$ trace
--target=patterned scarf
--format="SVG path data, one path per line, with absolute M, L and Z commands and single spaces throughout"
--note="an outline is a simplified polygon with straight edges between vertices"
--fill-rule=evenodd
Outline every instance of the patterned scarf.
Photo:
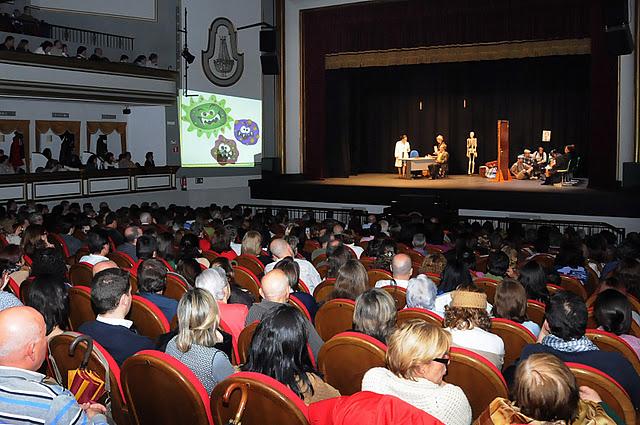
M 581 338 L 568 341 L 562 339 L 551 334 L 543 337 L 542 344 L 550 347 L 556 350 L 564 352 L 579 352 L 599 350 L 599 348 L 590 340 L 585 336 L 581 337 Z

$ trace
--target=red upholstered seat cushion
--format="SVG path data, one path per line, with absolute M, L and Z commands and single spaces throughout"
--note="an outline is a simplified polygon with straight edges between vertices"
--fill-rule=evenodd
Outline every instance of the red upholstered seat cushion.
M 372 392 L 362 391 L 353 395 L 334 398 L 314 403 L 309 406 L 310 425 L 348 425 L 357 424 L 380 425 L 411 424 L 416 425 L 442 425 L 442 422 L 425 412 L 393 396 L 376 394 Z

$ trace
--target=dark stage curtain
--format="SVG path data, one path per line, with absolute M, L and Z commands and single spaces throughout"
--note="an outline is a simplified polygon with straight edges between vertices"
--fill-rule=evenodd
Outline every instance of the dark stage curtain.
M 496 158 L 497 119 L 510 120 L 511 161 L 526 148 L 534 150 L 542 144 L 548 153 L 551 149 L 560 149 L 567 144 L 575 144 L 585 163 L 589 144 L 589 83 L 590 57 L 585 55 L 513 60 L 334 70 L 327 72 L 326 113 L 326 175 L 331 177 L 370 172 L 394 172 L 393 156 L 395 143 L 402 134 L 407 134 L 412 147 L 422 155 L 433 150 L 436 134 L 443 134 L 450 153 L 450 173 L 465 173 L 467 169 L 466 142 L 469 131 L 474 131 L 479 143 L 476 167 Z M 552 130 L 552 142 L 541 143 L 542 129 Z

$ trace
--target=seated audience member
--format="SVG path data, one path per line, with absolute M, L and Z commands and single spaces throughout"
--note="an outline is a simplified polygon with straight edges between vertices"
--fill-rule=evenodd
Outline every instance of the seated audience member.
M 213 296 L 217 303 L 220 318 L 227 326 L 234 340 L 236 341 L 244 327 L 248 312 L 247 306 L 240 304 L 233 304 L 227 303 L 231 294 L 231 290 L 225 271 L 219 267 L 213 266 L 212 268 L 202 271 L 195 280 L 195 287 L 206 289 Z
M 406 289 L 409 280 L 413 272 L 412 261 L 408 255 L 400 253 L 395 255 L 392 260 L 390 268 L 393 276 L 392 280 L 381 280 L 375 283 L 375 287 L 380 288 L 386 286 L 399 286 Z
M 239 286 L 235 281 L 235 271 L 230 261 L 224 257 L 217 257 L 211 261 L 210 268 L 218 268 L 222 269 L 223 274 L 226 275 L 226 279 L 230 287 L 231 292 L 227 301 L 228 304 L 241 304 L 246 305 L 247 309 L 251 307 L 255 301 L 254 296 L 247 290 Z
M 21 242 L 21 247 L 24 255 L 32 257 L 37 249 L 54 247 L 48 240 L 48 235 L 46 229 L 40 224 L 30 224 L 24 231 Z
M 487 309 L 486 294 L 469 290 L 469 289 L 453 291 L 451 304 L 445 307 L 444 326 L 452 336 L 453 346 L 464 348 L 483 356 L 492 363 L 500 370 L 503 364 L 505 351 L 504 343 L 500 337 L 489 332 L 491 327 L 491 321 Z
M 422 233 L 415 233 L 412 239 L 412 246 L 413 250 L 425 256 L 429 254 L 428 253 L 426 249 L 426 238 L 424 234 Z
M 438 294 L 435 301 L 435 306 L 433 311 L 443 317 L 445 312 L 445 307 L 451 303 L 452 296 L 452 292 L 457 289 L 466 288 L 475 288 L 470 272 L 462 262 L 457 260 L 451 260 L 447 265 L 443 273 L 440 285 L 438 285 Z M 491 311 L 492 305 L 488 304 L 487 307 L 489 314 Z
M 594 314 L 599 328 L 617 335 L 626 341 L 634 350 L 640 359 L 640 338 L 630 335 L 630 331 L 632 319 L 632 308 L 627 296 L 614 289 L 608 289 L 598 294 L 594 307 Z
M 519 155 L 516 162 L 510 167 L 510 172 L 516 179 L 521 180 L 529 179 L 533 173 L 533 167 L 530 165 L 524 162 L 525 156 L 523 155 Z
M 53 44 L 53 46 L 50 52 L 50 55 L 55 56 L 63 56 L 63 43 L 59 40 L 55 40 Z
M 107 235 L 105 231 L 101 229 L 94 229 L 87 234 L 87 242 L 89 251 L 89 255 L 86 255 L 80 258 L 79 262 L 83 262 L 91 264 L 92 266 L 99 262 L 110 260 L 105 256 L 109 253 L 110 247 Z
M 176 314 L 178 301 L 162 295 L 166 287 L 166 281 L 167 269 L 163 263 L 156 259 L 147 259 L 142 262 L 138 269 L 138 289 L 139 295 L 155 304 L 163 313 L 170 323 Z
M 49 55 L 53 46 L 53 44 L 49 41 L 43 41 L 45 42 L 41 43 L 39 47 L 35 49 L 33 53 L 35 54 L 42 55 Z
M 142 229 L 137 226 L 130 226 L 125 228 L 124 235 L 125 242 L 118 246 L 117 251 L 124 253 L 128 255 L 132 258 L 134 262 L 138 261 L 136 246 L 138 238 L 142 236 Z
M 157 243 L 156 239 L 152 236 L 143 234 L 137 239 L 136 244 L 136 255 L 138 259 L 138 262 L 150 259 L 155 258 L 157 250 Z
M 295 307 L 285 304 L 280 304 L 264 315 L 260 323 L 257 327 L 250 347 L 248 360 L 241 370 L 260 373 L 272 377 L 288 387 L 307 404 L 339 396 L 339 392 L 324 381 L 314 367 L 309 355 L 308 345 L 310 344 L 308 330 L 308 322 L 304 317 Z
M 0 51 L 13 51 L 14 49 L 15 42 L 15 38 L 12 36 L 6 36 L 4 41 L 0 46 Z
M 262 250 L 262 235 L 256 231 L 251 230 L 246 232 L 242 239 L 241 248 L 241 255 L 251 255 L 256 257 L 260 260 L 263 265 L 265 265 L 273 261 L 271 258 L 265 255 Z
M 40 277 L 42 276 L 59 278 L 64 280 L 67 276 L 67 266 L 61 253 L 56 249 L 52 247 L 44 248 L 37 249 L 33 255 L 31 268 L 30 272 L 32 277 Z
M 397 253 L 397 247 L 395 242 L 392 239 L 386 238 L 381 240 L 377 248 L 376 245 L 376 240 L 373 240 L 368 247 L 375 258 L 375 260 L 371 267 L 375 269 L 382 269 L 391 272 L 391 265 L 393 258 Z
M 318 237 L 318 241 L 320 244 L 320 248 L 315 249 L 311 254 L 311 260 L 313 261 L 319 256 L 326 253 L 327 247 L 329 243 L 335 239 L 334 235 L 330 231 L 325 231 Z
M 565 362 L 581 363 L 599 370 L 609 375 L 614 379 L 626 390 L 635 406 L 640 406 L 640 378 L 631 365 L 620 353 L 600 351 L 596 345 L 585 336 L 588 315 L 585 303 L 578 295 L 565 291 L 561 291 L 551 297 L 550 301 L 546 306 L 545 314 L 546 318 L 536 344 L 531 344 L 524 347 L 519 360 L 524 361 L 531 355 L 537 353 L 551 353 Z M 508 368 L 505 372 L 505 378 L 512 377 L 511 372 Z
M 54 424 L 97 424 L 104 425 L 108 423 L 105 416 L 106 408 L 96 403 L 77 404 L 73 394 L 60 386 L 53 384 L 38 372 L 47 356 L 46 324 L 41 314 L 31 307 L 14 307 L 0 312 L 0 384 L 3 388 L 2 405 L 2 422 L 20 424 L 29 423 Z
M 6 286 L 8 285 L 10 277 L 10 272 L 16 267 L 6 259 L 0 259 L 0 285 L 1 283 L 0 292 L 0 311 L 9 308 L 18 306 L 22 306 L 22 302 L 12 293 L 5 290 Z
M 177 260 L 175 271 L 187 280 L 190 286 L 194 287 L 196 279 L 203 270 L 200 265 L 195 259 L 191 258 Z
M 109 269 L 119 269 L 118 265 L 115 262 L 111 261 L 102 261 L 95 264 L 92 269 L 92 275 L 94 276 L 101 272 L 101 271 Z
M 169 271 L 173 271 L 176 265 L 176 254 L 175 243 L 174 238 L 172 233 L 168 232 L 162 232 L 157 235 L 156 240 L 157 244 L 156 257 L 168 265 L 170 269 Z
M 0 175 L 13 174 L 15 174 L 15 171 L 9 160 L 9 156 L 5 155 L 0 155 Z
M 436 275 L 441 276 L 446 266 L 447 262 L 446 258 L 443 254 L 439 253 L 432 254 L 427 254 L 424 259 L 420 268 L 419 273 L 424 274 L 431 273 Z
M 179 258 L 185 259 L 189 258 L 193 258 L 200 264 L 207 268 L 210 266 L 210 261 L 203 257 L 202 252 L 199 246 L 199 239 L 197 235 L 190 233 L 183 235 L 180 241 L 179 246 Z
M 133 322 L 125 318 L 131 309 L 132 297 L 128 273 L 118 269 L 108 269 L 94 276 L 91 286 L 91 299 L 94 310 L 97 314 L 97 318 L 81 325 L 78 331 L 92 337 L 112 355 L 119 366 L 129 357 L 141 350 L 154 349 L 155 345 L 150 338 L 137 334 L 132 328 Z
M 237 257 L 237 253 L 231 248 L 231 241 L 230 233 L 223 227 L 219 227 L 214 230 L 213 235 L 211 239 L 211 250 L 228 259 L 233 260 Z
M 17 52 L 26 53 L 30 53 L 29 45 L 29 41 L 26 39 L 21 39 L 17 46 L 15 50 Z
M 125 54 L 122 54 L 120 57 L 119 61 L 120 63 L 124 63 L 128 64 L 130 60 L 129 56 Z
M 266 265 L 265 268 L 265 273 L 270 272 L 278 261 L 286 257 L 294 257 L 294 261 L 300 266 L 300 279 L 306 284 L 309 289 L 310 293 L 313 293 L 314 289 L 322 280 L 319 274 L 312 264 L 307 260 L 295 258 L 292 250 L 288 243 L 283 239 L 274 239 L 270 244 L 270 250 L 272 254 L 272 258 L 273 262 Z
M 47 339 L 49 340 L 69 329 L 69 304 L 68 287 L 64 281 L 63 276 L 39 276 L 30 283 L 27 293 L 26 305 L 33 308 L 43 315 L 45 322 Z
M 260 294 L 263 299 L 259 302 L 254 304 L 249 310 L 247 317 L 245 321 L 245 325 L 262 320 L 262 317 L 282 304 L 287 304 L 290 293 L 290 288 L 286 274 L 281 270 L 274 270 L 266 273 L 261 282 Z M 323 342 L 316 330 L 310 322 L 305 319 L 305 327 L 307 331 L 310 347 L 316 359 Z
M 124 152 L 118 162 L 118 168 L 123 169 L 129 169 L 136 168 L 136 167 L 135 163 L 131 160 L 132 157 L 130 152 Z
M 100 61 L 109 62 L 108 58 L 104 57 L 102 49 L 98 47 L 94 48 L 94 53 L 90 56 L 89 60 L 94 61 Z
M 575 278 L 580 281 L 583 285 L 587 282 L 588 276 L 585 266 L 585 260 L 582 251 L 582 247 L 576 242 L 566 240 L 561 243 L 559 252 L 556 256 L 555 263 L 555 269 L 559 274 L 569 276 Z
M 340 235 L 336 235 L 341 242 L 352 251 L 356 258 L 359 259 L 364 251 L 363 248 L 355 244 L 356 237 L 356 233 L 351 229 L 346 229 Z
M 385 344 L 389 336 L 395 327 L 397 313 L 395 303 L 391 295 L 384 290 L 375 288 L 366 291 L 359 296 L 356 300 L 353 321 L 353 330 L 370 336 Z
M 437 292 L 437 288 L 433 281 L 424 275 L 420 275 L 416 278 L 410 279 L 407 286 L 406 299 L 406 308 L 421 308 L 427 310 L 433 310 L 435 306 L 435 301 Z
M 75 57 L 76 59 L 85 60 L 87 59 L 87 48 L 84 46 L 79 46 L 76 51 L 76 55 Z
M 104 214 L 103 223 L 103 229 L 107 232 L 108 236 L 113 242 L 116 247 L 120 245 L 125 242 L 125 239 L 121 232 L 118 229 L 118 219 L 117 215 L 113 212 L 109 212 Z
M 218 305 L 211 295 L 206 289 L 194 288 L 185 293 L 178 304 L 178 334 L 168 342 L 165 352 L 186 365 L 198 378 L 205 388 L 207 393 L 211 393 L 216 384 L 236 372 L 226 354 L 214 346 L 223 340 L 222 334 L 218 330 L 220 319 L 218 312 Z
M 336 278 L 338 274 L 338 271 L 342 265 L 344 265 L 348 260 L 352 258 L 352 252 L 341 243 L 338 239 L 328 245 L 326 253 L 328 259 L 322 264 L 327 264 L 328 268 L 326 278 Z
M 151 168 L 155 167 L 154 156 L 153 152 L 147 152 L 145 155 L 145 160 L 144 167 L 147 168 Z
M 6 270 L 10 278 L 12 278 L 20 286 L 30 275 L 30 267 L 25 262 L 20 246 L 11 244 L 0 249 L 0 272 Z
M 370 369 L 364 376 L 362 383 L 362 391 L 370 391 L 376 393 L 395 396 L 432 415 L 444 423 L 450 425 L 467 425 L 471 423 L 472 413 L 470 405 L 462 389 L 443 380 L 449 363 L 449 351 L 451 344 L 451 336 L 444 330 L 420 320 L 411 320 L 403 324 L 390 334 L 386 356 L 386 368 L 378 367 Z
M 70 256 L 75 256 L 76 252 L 83 246 L 83 242 L 74 236 L 76 229 L 75 222 L 76 224 L 76 217 L 69 215 L 65 215 L 62 219 L 60 223 L 60 236 L 66 244 Z
M 547 304 L 550 296 L 546 286 L 547 276 L 542 266 L 535 261 L 528 261 L 525 265 L 520 268 L 518 280 L 526 290 L 527 294 L 527 298 Z
M 311 294 L 304 292 L 300 290 L 299 266 L 292 257 L 286 257 L 278 262 L 273 270 L 277 269 L 282 270 L 287 276 L 291 291 L 290 296 L 294 297 L 298 300 L 303 303 L 310 315 L 313 322 L 316 313 L 318 309 L 318 305 L 314 298 Z
M 358 260 L 350 259 L 344 265 L 340 267 L 331 293 L 329 299 L 341 298 L 354 300 L 368 289 L 368 276 L 367 271 L 363 265 Z
M 111 152 L 107 152 L 104 157 L 104 160 L 102 164 L 103 169 L 113 169 L 117 168 L 117 164 L 115 160 L 115 155 Z
M 511 389 L 513 401 L 497 397 L 474 423 L 478 425 L 539 424 L 577 425 L 588 424 L 608 424 L 623 423 L 613 420 L 618 417 L 613 410 L 601 400 L 597 392 L 589 387 L 583 386 L 578 387 L 575 377 L 569 368 L 559 359 L 551 354 L 541 353 L 531 355 L 527 360 L 520 363 L 515 373 L 514 385 Z
M 523 286 L 516 281 L 509 279 L 504 279 L 501 284 L 497 285 L 492 313 L 494 317 L 510 320 L 523 325 L 537 337 L 540 332 L 540 326 L 534 322 L 528 319 L 526 314 L 527 308 L 527 295 Z
M 497 281 L 502 281 L 506 277 L 509 266 L 509 257 L 503 252 L 499 251 L 497 252 L 491 252 L 488 257 L 487 272 L 484 277 Z

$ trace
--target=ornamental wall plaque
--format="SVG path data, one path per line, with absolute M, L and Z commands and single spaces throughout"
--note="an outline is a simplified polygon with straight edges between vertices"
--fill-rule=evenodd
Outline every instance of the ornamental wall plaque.
M 216 19 L 210 24 L 207 50 L 202 52 L 202 66 L 207 79 L 217 86 L 227 87 L 236 83 L 242 75 L 244 66 L 244 53 L 238 53 L 237 32 L 232 22 L 228 18 L 221 17 Z

